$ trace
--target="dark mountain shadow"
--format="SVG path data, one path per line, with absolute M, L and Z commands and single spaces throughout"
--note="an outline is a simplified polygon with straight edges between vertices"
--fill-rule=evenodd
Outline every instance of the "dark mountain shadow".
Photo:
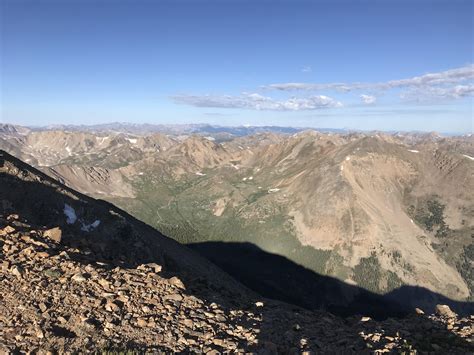
M 444 296 L 422 287 L 410 286 L 403 286 L 384 295 L 380 295 L 341 281 L 335 278 L 319 274 L 297 264 L 283 256 L 269 253 L 250 243 L 220 242 L 206 242 L 187 245 L 211 261 L 245 285 L 260 294 L 268 298 L 275 299 L 300 306 L 307 309 L 322 309 L 341 316 L 364 315 L 379 319 L 404 316 L 411 312 L 417 307 L 432 313 L 437 304 L 447 304 L 455 311 L 461 315 L 474 313 L 474 303 L 454 301 Z
M 278 299 L 312 309 L 323 308 L 342 315 L 362 314 L 380 316 L 405 314 L 406 310 L 394 301 L 388 302 L 381 297 L 329 277 L 318 275 L 280 256 L 267 253 L 250 244 L 228 243 L 204 243 L 190 246 L 213 261 L 256 292 L 252 291 L 223 272 L 206 259 L 107 202 L 88 197 L 64 186 L 39 171 L 0 151 L 0 229 L 4 225 L 5 217 L 12 213 L 19 214 L 22 220 L 15 223 L 15 230 L 29 231 L 33 228 L 38 229 L 60 227 L 63 233 L 61 241 L 56 247 L 48 250 L 52 257 L 67 250 L 71 259 L 86 265 L 111 269 L 116 267 L 134 269 L 145 263 L 154 263 L 164 266 L 160 276 L 167 278 L 177 276 L 185 285 L 185 293 L 199 298 L 209 304 L 215 301 L 227 314 L 236 309 L 246 309 L 261 315 L 262 321 L 258 326 L 242 318 L 233 326 L 246 325 L 260 328 L 258 339 L 260 345 L 269 342 L 278 344 L 277 352 L 288 351 L 285 344 L 305 334 L 305 329 L 316 325 L 319 314 L 313 315 L 299 307 L 277 302 L 267 304 L 263 307 L 256 307 L 254 302 L 261 301 L 260 293 L 265 297 Z M 358 332 L 368 327 L 356 322 L 351 325 L 354 339 L 358 340 L 358 347 L 351 350 L 358 351 L 366 348 Z M 68 224 L 63 210 L 67 204 L 74 209 L 77 219 L 74 224 Z M 429 335 L 436 326 L 428 317 L 423 317 L 421 328 Z M 97 228 L 88 232 L 81 230 L 81 223 L 90 224 L 96 220 L 102 221 Z M 443 338 L 455 338 L 457 342 L 466 343 L 445 329 L 438 329 Z M 467 305 L 447 300 L 441 303 L 449 304 L 457 311 Z M 309 314 L 306 326 L 299 321 L 301 314 Z M 131 348 L 147 349 L 147 344 L 134 344 Z M 313 350 L 318 348 L 317 342 L 310 339 L 309 345 Z M 329 330 L 337 335 L 333 342 L 339 342 L 336 329 Z M 347 295 L 354 296 L 347 307 Z M 326 336 L 323 329 L 320 337 Z M 465 344 L 466 350 L 471 345 Z

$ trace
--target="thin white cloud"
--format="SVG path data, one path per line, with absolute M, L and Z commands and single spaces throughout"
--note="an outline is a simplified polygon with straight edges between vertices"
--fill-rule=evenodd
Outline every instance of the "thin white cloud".
M 418 88 L 406 91 L 401 93 L 400 96 L 401 100 L 416 102 L 429 102 L 434 99 L 438 100 L 442 100 L 459 99 L 465 97 L 474 96 L 474 85 L 458 85 L 450 87 L 432 87 Z
M 312 70 L 311 66 L 305 66 L 300 70 L 305 73 L 308 72 L 312 72 Z
M 377 100 L 375 96 L 365 94 L 361 94 L 360 97 L 363 103 L 369 105 L 374 104 L 376 101 Z
M 300 91 L 304 90 L 308 91 L 335 90 L 346 92 L 357 90 L 365 90 L 369 89 L 376 90 L 387 90 L 399 88 L 427 87 L 456 85 L 468 82 L 474 80 L 474 63 L 466 66 L 435 73 L 430 73 L 405 79 L 386 81 L 388 82 L 368 83 L 362 83 L 358 82 L 348 83 L 279 83 L 262 86 L 262 88 L 271 90 L 292 91 Z
M 449 84 L 457 84 L 472 80 L 474 80 L 474 64 L 470 65 L 437 73 L 431 73 L 406 79 L 389 81 L 385 84 L 381 84 L 382 89 L 385 86 L 389 88 L 406 87 L 416 87 L 431 86 Z
M 171 98 L 177 103 L 189 105 L 197 107 L 230 108 L 235 108 L 257 110 L 292 111 L 317 110 L 318 109 L 342 107 L 342 103 L 330 97 L 323 95 L 317 95 L 306 98 L 289 98 L 285 100 L 278 100 L 255 93 L 243 93 L 238 96 L 223 95 L 219 96 L 209 95 L 176 95 Z

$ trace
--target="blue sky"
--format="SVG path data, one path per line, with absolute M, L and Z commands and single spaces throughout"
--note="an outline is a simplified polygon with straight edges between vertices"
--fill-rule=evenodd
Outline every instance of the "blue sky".
M 474 79 L 473 54 L 473 2 L 456 0 L 436 1 L 214 1 L 34 0 L 1 0 L 1 121 L 29 125 L 68 123 L 81 124 L 118 121 L 155 123 L 177 123 L 206 122 L 225 125 L 272 125 L 394 130 L 435 130 L 445 132 L 472 132 Z

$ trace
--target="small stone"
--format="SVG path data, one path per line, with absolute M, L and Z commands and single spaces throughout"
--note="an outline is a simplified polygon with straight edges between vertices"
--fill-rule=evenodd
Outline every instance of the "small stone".
M 0 230 L 0 236 L 5 236 L 5 235 L 13 233 L 15 230 L 16 229 L 11 226 L 6 226 L 5 228 L 1 229 Z
M 148 264 L 154 271 L 156 273 L 158 273 L 162 271 L 162 266 L 155 263 L 152 263 Z
M 11 269 L 11 273 L 18 278 L 22 278 L 23 274 L 23 269 L 20 267 L 16 265 L 14 265 Z
M 112 302 L 108 302 L 105 306 L 105 309 L 109 312 L 116 312 L 120 310 L 120 308 L 116 303 Z
M 44 338 L 44 334 L 42 330 L 40 328 L 36 328 L 35 330 L 35 334 L 37 338 L 41 339 Z
M 168 284 L 172 285 L 178 288 L 184 289 L 185 287 L 183 283 L 178 277 L 174 276 L 168 280 Z
M 255 306 L 258 307 L 263 307 L 264 305 L 264 303 L 260 301 L 259 301 L 255 303 Z
M 59 278 L 61 276 L 61 272 L 57 270 L 53 269 L 48 269 L 44 271 L 44 274 L 49 277 L 54 278 Z
M 148 323 L 145 319 L 141 318 L 138 318 L 137 321 L 137 325 L 140 327 L 145 327 L 149 324 Z
M 415 310 L 416 314 L 420 315 L 424 315 L 425 313 L 424 311 L 419 308 L 415 308 Z
M 99 279 L 98 282 L 104 289 L 109 289 L 110 285 L 110 284 L 107 280 L 103 279 Z
M 178 302 L 182 301 L 183 297 L 179 294 L 171 294 L 169 295 L 165 295 L 164 298 L 163 296 L 164 300 L 169 300 L 178 301 Z
M 215 338 L 214 340 L 213 338 L 213 344 L 218 346 L 222 346 L 220 347 L 224 346 L 224 340 Z
M 62 232 L 60 228 L 58 227 L 54 227 L 43 232 L 43 236 L 48 238 L 57 243 L 60 243 L 62 238 Z
M 48 258 L 49 256 L 50 255 L 46 252 L 40 252 L 36 253 L 36 256 L 39 258 Z
M 371 318 L 366 316 L 365 316 L 361 318 L 360 321 L 361 322 L 367 322 L 371 320 Z
M 449 306 L 447 305 L 438 305 L 440 304 L 436 305 L 436 309 L 435 310 L 438 315 L 449 318 L 453 318 L 457 317 L 457 314 L 451 310 Z
M 190 319 L 185 319 L 183 322 L 184 325 L 189 328 L 192 328 L 193 324 L 193 321 Z
M 6 260 L 4 260 L 1 264 L 1 269 L 4 271 L 8 270 L 10 267 L 10 262 Z
M 71 279 L 76 282 L 80 283 L 86 281 L 86 279 L 82 274 L 78 273 L 78 274 L 73 275 Z

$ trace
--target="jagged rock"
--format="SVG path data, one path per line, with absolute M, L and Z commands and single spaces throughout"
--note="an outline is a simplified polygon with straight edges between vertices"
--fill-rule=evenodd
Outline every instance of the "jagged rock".
M 449 318 L 453 318 L 457 317 L 457 314 L 451 310 L 449 306 L 447 305 L 438 305 L 440 304 L 436 305 L 436 314 Z
M 45 303 L 41 302 L 39 305 L 39 310 L 40 308 L 41 312 L 46 312 L 48 309 L 47 305 Z
M 16 229 L 9 225 L 8 226 L 4 227 L 6 228 L 0 229 L 0 236 L 4 236 L 8 234 L 13 233 L 15 230 Z
M 177 277 L 171 277 L 168 281 L 169 284 L 174 286 L 178 288 L 184 289 L 185 287 L 182 281 Z
M 11 273 L 18 278 L 22 278 L 24 272 L 22 268 L 16 265 L 14 265 L 11 269 Z
M 178 302 L 183 300 L 183 297 L 179 294 L 168 294 L 170 295 L 166 295 L 162 298 L 165 300 L 167 300 L 178 301 Z
M 35 333 L 36 337 L 40 339 L 44 338 L 44 332 L 39 328 L 35 328 Z
M 62 238 L 62 230 L 58 227 L 54 227 L 43 232 L 43 236 L 44 236 L 48 238 L 57 243 L 60 243 Z

